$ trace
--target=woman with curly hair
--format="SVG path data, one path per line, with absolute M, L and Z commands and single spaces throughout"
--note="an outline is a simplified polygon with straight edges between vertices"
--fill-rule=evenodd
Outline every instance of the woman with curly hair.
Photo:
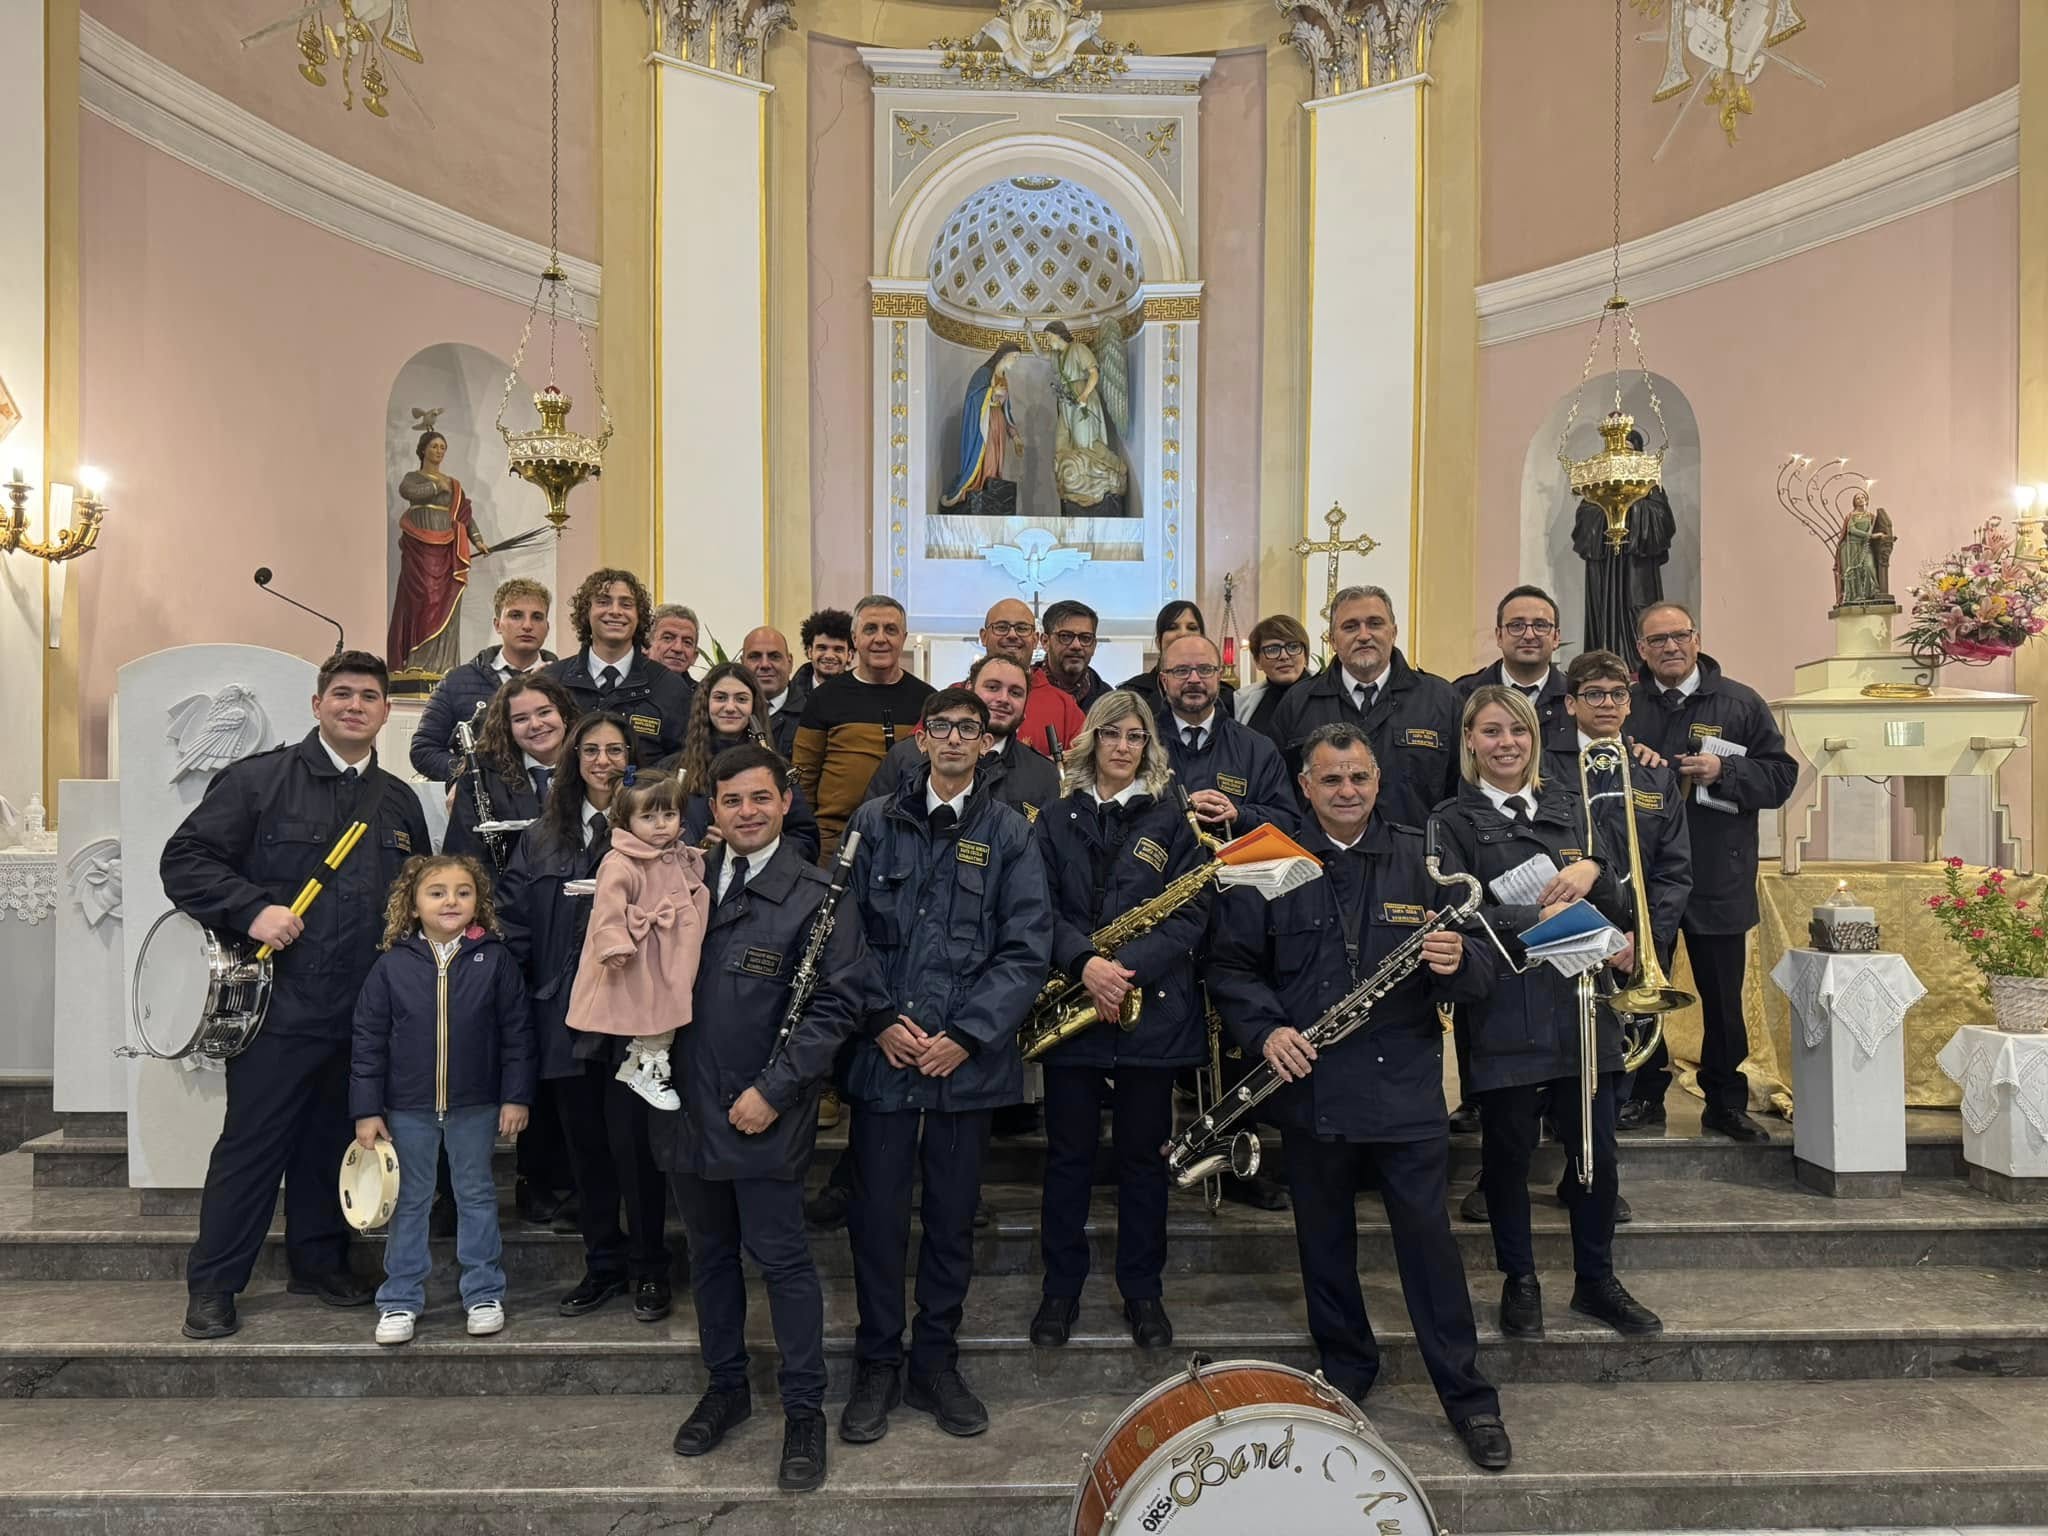
M 766 703 L 751 673 L 741 663 L 726 662 L 711 669 L 696 689 L 682 751 L 660 764 L 663 770 L 676 774 L 687 798 L 684 814 L 683 841 L 699 844 L 711 829 L 709 794 L 712 762 L 726 749 L 752 742 L 774 750 Z M 815 815 L 797 783 L 791 782 L 792 803 L 782 832 L 802 853 L 807 862 L 816 862 L 821 841 Z
M 587 576 L 570 599 L 570 620 L 581 648 L 551 665 L 545 672 L 567 690 L 579 714 L 602 708 L 627 720 L 636 763 L 645 768 L 680 749 L 691 702 L 693 682 L 654 661 L 647 651 L 654 604 L 650 592 L 634 573 L 620 568 L 601 568 Z
M 568 732 L 579 712 L 565 689 L 552 678 L 537 673 L 508 680 L 489 701 L 478 737 L 478 765 L 493 819 L 528 823 L 536 818 L 562 760 Z M 517 832 L 500 835 L 494 851 L 476 829 L 481 821 L 475 778 L 468 761 L 457 762 L 456 789 L 442 851 L 490 860 L 498 873 L 508 865 L 518 839 Z
M 515 1136 L 526 1127 L 536 1083 L 535 1053 L 526 990 L 520 968 L 498 934 L 490 881 L 476 859 L 442 854 L 408 859 L 389 895 L 380 956 L 360 992 L 353 1020 L 350 1101 L 358 1144 L 369 1150 L 384 1138 L 396 1146 L 400 1169 L 400 1200 L 389 1225 L 375 1339 L 386 1346 L 409 1343 L 424 1306 L 436 1164 L 446 1149 L 457 1212 L 456 1248 L 469 1335 L 491 1335 L 503 1329 L 505 1279 L 491 1160 L 498 1135 Z

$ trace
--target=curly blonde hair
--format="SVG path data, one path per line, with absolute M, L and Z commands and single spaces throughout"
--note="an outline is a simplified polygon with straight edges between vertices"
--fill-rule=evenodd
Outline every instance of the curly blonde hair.
M 388 950 L 420 928 L 416 907 L 419 886 L 435 871 L 454 867 L 471 878 L 476 894 L 476 911 L 472 922 L 490 932 L 500 932 L 491 880 L 478 860 L 463 854 L 416 855 L 407 860 L 390 890 L 385 911 L 384 931 L 378 948 Z

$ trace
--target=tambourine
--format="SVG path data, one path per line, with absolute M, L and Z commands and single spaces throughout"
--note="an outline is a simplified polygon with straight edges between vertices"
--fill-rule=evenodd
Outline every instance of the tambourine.
M 342 1160 L 339 1179 L 339 1197 L 345 1217 L 354 1229 L 365 1232 L 386 1224 L 394 1214 L 400 1190 L 400 1167 L 394 1143 L 380 1138 L 371 1149 L 364 1149 L 359 1142 L 351 1140 Z

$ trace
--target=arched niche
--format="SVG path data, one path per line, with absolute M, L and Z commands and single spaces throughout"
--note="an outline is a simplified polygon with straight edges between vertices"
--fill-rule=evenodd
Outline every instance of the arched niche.
M 1585 567 L 1571 546 L 1577 505 L 1558 455 L 1559 436 L 1569 418 L 1575 393 L 1567 391 L 1556 401 L 1526 449 L 1522 481 L 1519 539 L 1521 580 L 1544 586 L 1558 601 L 1564 643 L 1560 663 L 1579 654 L 1584 626 Z M 1700 438 L 1694 410 L 1678 385 L 1662 375 L 1650 374 L 1669 435 L 1662 480 L 1676 523 L 1672 549 L 1662 572 L 1664 596 L 1697 612 L 1700 599 Z M 1566 454 L 1581 459 L 1601 450 L 1597 426 L 1613 403 L 1613 376 L 1602 374 L 1587 382 Z M 1642 372 L 1624 374 L 1622 402 L 1650 446 L 1658 442 L 1657 421 Z
M 505 446 L 495 424 L 511 364 L 482 348 L 446 341 L 422 348 L 399 370 L 388 393 L 386 413 L 386 616 L 395 597 L 399 574 L 399 521 L 407 506 L 397 491 L 402 476 L 417 467 L 416 445 L 423 429 L 413 416 L 414 409 L 439 412 L 433 426 L 449 443 L 443 470 L 461 483 L 473 503 L 477 535 L 487 547 L 544 522 L 545 502 L 538 492 L 509 473 Z M 458 621 L 461 656 L 465 659 L 495 642 L 490 597 L 500 582 L 519 577 L 539 581 L 559 599 L 556 538 L 548 535 L 502 555 L 492 554 L 474 562 Z M 539 426 L 531 385 L 522 380 L 515 385 L 505 409 L 505 427 L 516 432 Z M 378 634 L 375 646 L 382 651 L 386 636 Z

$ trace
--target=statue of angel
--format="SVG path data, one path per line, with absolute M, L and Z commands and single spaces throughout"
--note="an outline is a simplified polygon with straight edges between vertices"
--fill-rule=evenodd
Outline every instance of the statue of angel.
M 1033 336 L 1034 348 L 1040 336 L 1055 358 L 1055 389 L 1060 414 L 1053 462 L 1063 508 L 1070 515 L 1124 515 L 1123 502 L 1128 483 L 1128 469 L 1109 432 L 1112 424 L 1120 437 L 1129 430 L 1128 362 L 1120 325 L 1113 316 L 1100 325 L 1093 345 L 1077 340 L 1064 322 L 1055 320 Z

